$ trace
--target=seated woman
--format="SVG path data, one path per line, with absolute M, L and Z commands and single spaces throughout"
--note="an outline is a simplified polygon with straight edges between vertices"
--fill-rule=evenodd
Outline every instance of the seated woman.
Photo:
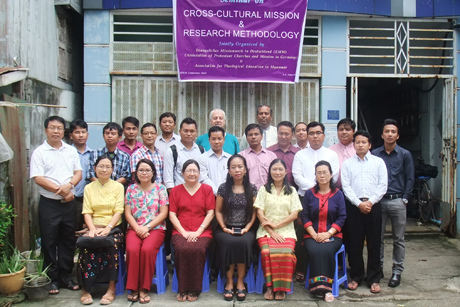
M 294 250 L 296 241 L 296 235 L 293 222 L 297 219 L 298 214 L 302 209 L 300 201 L 295 188 L 289 185 L 287 178 L 287 170 L 285 162 L 281 159 L 274 159 L 269 166 L 269 175 L 268 182 L 260 188 L 254 204 L 260 223 L 257 233 L 257 238 L 259 246 L 261 250 L 261 263 L 265 278 L 267 290 L 263 297 L 268 300 L 284 300 L 287 291 L 290 291 L 292 280 L 296 265 L 296 258 Z
M 94 166 L 97 180 L 87 185 L 84 190 L 84 197 L 83 210 L 84 220 L 89 230 L 84 236 L 95 237 L 107 237 L 107 241 L 112 242 L 113 239 L 113 245 L 109 247 L 89 248 L 80 247 L 78 266 L 78 274 L 79 282 L 82 287 L 81 304 L 88 305 L 93 302 L 90 291 L 94 283 L 110 283 L 106 294 L 101 298 L 100 305 L 108 305 L 112 303 L 115 298 L 115 285 L 118 278 L 119 260 L 119 249 L 123 242 L 123 235 L 121 231 L 118 227 L 121 223 L 121 217 L 123 213 L 123 208 L 124 188 L 122 184 L 112 180 L 110 177 L 112 173 L 113 166 L 113 162 L 108 155 L 101 155 L 96 161 Z
M 126 236 L 126 252 L 127 280 L 126 289 L 132 291 L 128 296 L 128 300 L 134 302 L 139 300 L 141 304 L 150 303 L 149 291 L 155 271 L 155 266 L 157 254 L 165 238 L 166 225 L 165 220 L 167 216 L 169 203 L 167 191 L 165 185 L 155 183 L 156 175 L 156 169 L 152 161 L 148 159 L 141 159 L 137 164 L 134 177 L 135 183 L 128 187 L 125 198 L 125 217 L 129 225 Z
M 227 278 L 224 294 L 225 300 L 233 300 L 233 276 L 235 264 L 237 265 L 238 279 L 236 287 L 237 289 L 237 299 L 241 301 L 245 299 L 247 291 L 244 286 L 244 279 L 246 272 L 246 268 L 250 266 L 252 262 L 252 248 L 255 238 L 255 229 L 253 226 L 255 219 L 255 212 L 253 205 L 257 193 L 257 189 L 254 185 L 250 183 L 245 158 L 239 155 L 234 155 L 228 159 L 228 172 L 226 182 L 220 185 L 217 193 L 216 204 L 216 218 L 220 226 L 216 230 L 214 235 L 219 252 L 220 274 L 226 274 Z
M 308 280 L 310 292 L 321 297 L 327 302 L 333 302 L 335 297 L 331 294 L 335 267 L 335 254 L 340 248 L 342 244 L 342 233 L 340 233 L 346 218 L 346 210 L 344 196 L 342 192 L 336 188 L 332 176 L 332 172 L 331 165 L 325 161 L 319 161 L 315 167 L 316 178 L 317 184 L 311 189 L 306 191 L 303 202 L 303 210 L 300 215 L 303 224 L 306 231 L 304 243 L 307 252 L 310 269 L 310 275 Z
M 197 300 L 198 296 L 202 289 L 203 272 L 206 259 L 207 249 L 211 242 L 212 238 L 212 233 L 210 224 L 214 216 L 215 202 L 213 191 L 211 186 L 199 183 L 200 171 L 199 165 L 197 161 L 190 159 L 183 164 L 182 173 L 185 183 L 172 188 L 170 195 L 170 208 L 169 217 L 171 222 L 174 227 L 171 240 L 174 250 L 175 261 L 174 263 L 178 280 L 178 291 L 177 300 L 182 302 L 186 300 L 191 301 Z

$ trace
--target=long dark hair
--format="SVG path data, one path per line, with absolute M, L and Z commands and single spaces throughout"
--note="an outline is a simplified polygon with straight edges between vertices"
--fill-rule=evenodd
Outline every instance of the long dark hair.
M 267 182 L 265 185 L 265 188 L 268 193 L 271 193 L 271 186 L 274 181 L 271 175 L 271 169 L 275 163 L 281 163 L 287 172 L 287 167 L 285 161 L 281 159 L 274 159 L 271 163 L 269 167 L 268 181 Z M 289 183 L 287 177 L 287 173 L 283 180 L 284 192 L 286 195 L 290 195 L 292 193 L 292 189 Z
M 332 177 L 332 173 L 333 175 L 332 169 L 330 163 L 324 160 L 320 160 L 322 161 L 317 162 L 315 166 L 315 172 L 316 174 L 316 170 L 319 166 L 323 166 L 323 165 L 327 166 Z M 329 182 L 330 186 L 331 192 L 335 192 L 336 190 L 336 185 L 333 178 L 331 178 L 330 183 Z M 319 189 L 319 184 L 317 181 L 316 184 L 314 187 L 315 193 L 318 193 Z
M 246 220 L 244 221 L 246 224 L 252 219 L 253 211 L 253 195 L 252 186 L 249 180 L 249 175 L 246 160 L 243 156 L 238 154 L 231 156 L 228 160 L 227 167 L 230 171 L 230 165 L 232 161 L 236 158 L 240 158 L 243 162 L 244 168 L 245 166 L 246 173 L 243 177 L 243 186 L 245 195 L 246 203 Z M 230 215 L 230 207 L 228 201 L 232 193 L 232 188 L 235 182 L 228 172 L 227 177 L 225 184 L 225 192 L 223 205 L 222 212 L 223 210 L 224 221 L 227 222 L 227 220 Z

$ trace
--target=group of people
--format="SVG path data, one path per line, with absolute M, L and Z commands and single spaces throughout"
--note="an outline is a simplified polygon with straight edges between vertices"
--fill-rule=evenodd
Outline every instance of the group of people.
M 293 279 L 307 282 L 311 292 L 329 302 L 333 301 L 332 288 L 335 264 L 334 255 L 345 244 L 350 266 L 348 289 L 355 290 L 365 279 L 374 294 L 380 291 L 379 281 L 383 276 L 383 235 L 387 218 L 392 222 L 394 246 L 392 275 L 388 286 L 399 286 L 404 259 L 405 205 L 413 187 L 413 165 L 410 153 L 396 144 L 399 134 L 398 121 L 387 119 L 382 129 L 383 146 L 370 152 L 372 141 L 367 131 L 357 130 L 353 120 L 343 118 L 337 125 L 338 143 L 329 148 L 323 147 L 325 126 L 318 122 L 292 124 L 286 120 L 272 127 L 273 112 L 269 106 L 263 105 L 257 108 L 257 124 L 248 124 L 240 144 L 236 137 L 225 131 L 225 112 L 220 109 L 211 111 L 209 133 L 197 137 L 197 123 L 189 116 L 180 122 L 179 135 L 175 134 L 176 116 L 168 111 L 159 117 L 160 136 L 154 123 L 146 123 L 139 129 L 139 121 L 131 116 L 124 119 L 121 125 L 111 122 L 103 127 L 104 147 L 93 151 L 87 146 L 88 126 L 83 120 L 72 121 L 69 129 L 72 146 L 63 142 L 66 123 L 60 116 L 50 116 L 44 123 L 47 139 L 31 154 L 30 175 L 40 187 L 39 221 L 45 265 L 50 265 L 51 294 L 58 294 L 60 287 L 81 291 L 81 304 L 88 305 L 94 302 L 90 292 L 94 283 L 109 282 L 109 287 L 99 303 L 106 305 L 113 303 L 122 247 L 126 249 L 128 301 L 150 302 L 149 290 L 155 271 L 156 255 L 163 244 L 171 253 L 178 280 L 178 301 L 196 301 L 202 289 L 203 272 L 209 250 L 214 244 L 217 249 L 216 267 L 225 279 L 224 300 L 245 300 L 247 292 L 243 280 L 248 269 L 257 258 L 254 247 L 258 245 L 266 285 L 265 300 L 283 300 L 290 290 Z M 75 244 L 79 247 L 77 283 L 71 280 Z M 368 247 L 368 262 L 366 275 L 362 253 L 365 239 Z M 304 280 L 308 258 L 310 280 Z M 80 229 L 80 237 L 75 241 L 75 231 Z M 139 131 L 142 142 L 137 141 Z M 237 275 L 236 285 L 232 276 Z

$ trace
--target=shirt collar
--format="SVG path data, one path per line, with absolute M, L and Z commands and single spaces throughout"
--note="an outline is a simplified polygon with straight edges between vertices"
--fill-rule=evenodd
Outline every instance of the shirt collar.
M 176 146 L 177 146 L 178 151 L 179 150 L 183 150 L 186 149 L 185 145 L 181 142 L 179 141 Z M 192 146 L 192 147 L 191 151 L 192 150 L 195 148 L 199 149 L 197 144 L 194 142 Z
M 44 144 L 46 148 L 46 150 L 60 150 L 64 148 L 70 146 L 61 140 L 61 147 L 58 149 L 55 148 L 50 145 L 49 144 L 46 139 L 44 142 Z
M 159 151 L 155 146 L 154 148 L 154 152 L 153 152 L 147 147 L 143 144 L 142 145 L 140 148 L 142 148 L 144 151 L 149 152 L 153 154 L 155 152 L 159 152 Z
M 84 154 L 88 152 L 90 152 L 93 150 L 90 148 L 86 145 L 85 144 L 85 149 L 83 153 Z M 79 154 L 82 154 L 75 146 L 74 144 L 70 145 L 75 148 Z
M 368 161 L 370 156 L 371 156 L 371 152 L 369 150 L 366 155 L 365 155 L 363 160 L 361 160 L 361 158 L 356 154 L 355 156 L 357 160 L 361 162 L 362 161 Z
M 178 138 L 178 134 L 177 136 L 174 132 L 170 140 L 170 141 L 172 140 L 176 140 Z M 164 138 L 163 139 L 163 134 L 162 134 L 158 136 L 159 139 L 165 142 L 166 142 Z

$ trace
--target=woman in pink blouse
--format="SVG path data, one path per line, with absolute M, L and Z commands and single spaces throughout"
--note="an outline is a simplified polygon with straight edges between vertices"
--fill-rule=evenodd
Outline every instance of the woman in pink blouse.
M 132 184 L 127 190 L 125 198 L 125 213 L 126 219 L 129 225 L 126 236 L 126 250 L 127 280 L 126 289 L 132 292 L 128 295 L 128 300 L 134 302 L 140 300 L 140 303 L 150 303 L 149 291 L 155 270 L 156 257 L 159 250 L 164 241 L 166 226 L 165 219 L 168 214 L 168 206 L 169 204 L 167 191 L 165 186 L 155 182 L 156 176 L 156 170 L 153 162 L 147 159 L 141 159 L 137 164 L 134 178 L 136 183 Z

